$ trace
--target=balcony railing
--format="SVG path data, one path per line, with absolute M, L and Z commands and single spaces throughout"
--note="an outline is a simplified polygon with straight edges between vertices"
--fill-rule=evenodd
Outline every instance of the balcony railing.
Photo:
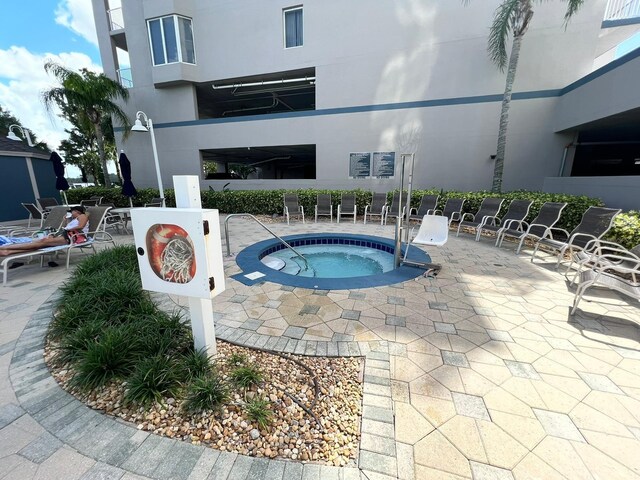
M 108 10 L 110 25 L 110 29 L 111 31 L 124 29 L 124 20 L 121 6 L 113 9 Z
M 117 70 L 118 80 L 121 85 L 126 88 L 132 88 L 133 84 L 131 68 L 123 68 Z
M 605 14 L 604 21 L 617 21 L 640 17 L 640 0 L 609 0 Z

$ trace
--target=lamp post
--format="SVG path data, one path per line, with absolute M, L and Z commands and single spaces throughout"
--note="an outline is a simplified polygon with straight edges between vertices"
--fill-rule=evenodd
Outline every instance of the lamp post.
M 16 135 L 13 131 L 14 128 L 21 132 L 22 136 L 27 140 L 28 146 L 34 147 L 30 134 L 28 129 L 24 128 L 17 124 L 9 125 L 9 132 L 7 136 L 8 139 L 16 141 L 22 141 L 22 139 Z
M 134 125 L 131 129 L 131 131 L 138 132 L 149 132 L 151 137 L 152 147 L 158 184 L 159 194 L 162 199 L 162 206 L 165 207 L 165 200 L 159 163 L 156 143 L 152 120 L 142 111 L 138 111 L 136 114 L 136 119 Z M 142 122 L 143 120 L 146 125 L 145 127 Z

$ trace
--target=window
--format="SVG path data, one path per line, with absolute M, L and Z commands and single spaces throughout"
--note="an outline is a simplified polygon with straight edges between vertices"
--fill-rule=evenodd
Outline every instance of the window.
M 299 47 L 303 45 L 303 10 L 302 5 L 298 7 L 291 8 L 283 10 L 284 22 L 284 26 L 285 48 Z
M 158 65 L 181 62 L 195 64 L 195 50 L 193 38 L 192 23 L 191 19 L 175 15 L 172 15 L 152 20 L 148 20 L 148 28 L 152 54 L 153 64 Z

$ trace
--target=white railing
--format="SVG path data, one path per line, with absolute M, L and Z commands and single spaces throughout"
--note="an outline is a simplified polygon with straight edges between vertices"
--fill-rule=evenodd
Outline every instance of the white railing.
M 109 17 L 110 23 L 110 29 L 111 31 L 124 29 L 124 20 L 121 6 L 120 8 L 116 8 L 108 10 Z
M 621 20 L 640 17 L 640 0 L 609 0 L 605 14 L 604 21 Z
M 132 88 L 133 86 L 132 73 L 131 68 L 123 68 L 117 70 L 118 80 L 121 85 L 126 88 Z

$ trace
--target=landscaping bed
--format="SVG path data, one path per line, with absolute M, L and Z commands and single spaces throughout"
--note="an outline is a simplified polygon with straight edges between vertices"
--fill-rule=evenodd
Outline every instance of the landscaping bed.
M 313 461 L 337 466 L 354 465 L 358 452 L 362 395 L 362 377 L 363 361 L 360 357 L 346 358 L 309 357 L 274 353 L 252 349 L 217 341 L 217 356 L 209 358 L 202 352 L 194 351 L 190 328 L 179 315 L 163 312 L 154 305 L 148 293 L 141 289 L 134 247 L 119 247 L 98 253 L 81 263 L 62 289 L 63 295 L 52 322 L 45 350 L 45 359 L 54 377 L 64 388 L 95 409 L 133 423 L 138 429 L 227 451 L 260 457 Z

